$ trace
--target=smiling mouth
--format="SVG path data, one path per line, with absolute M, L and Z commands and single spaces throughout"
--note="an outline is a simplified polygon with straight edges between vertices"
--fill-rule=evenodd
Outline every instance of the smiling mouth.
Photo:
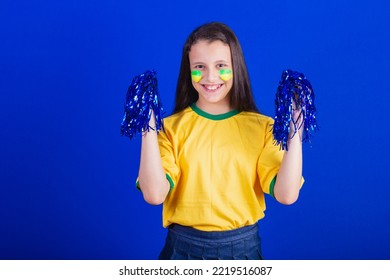
M 208 91 L 212 92 L 217 90 L 221 87 L 222 87 L 223 84 L 218 84 L 216 85 L 202 85 L 205 90 Z

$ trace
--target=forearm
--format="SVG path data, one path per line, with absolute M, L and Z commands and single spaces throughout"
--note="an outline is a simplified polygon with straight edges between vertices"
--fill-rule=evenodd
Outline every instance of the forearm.
M 293 138 L 288 141 L 288 151 L 285 151 L 284 155 L 277 177 L 274 189 L 274 193 L 276 200 L 283 204 L 292 204 L 298 199 L 299 193 L 301 187 L 302 173 L 302 142 L 300 138 L 297 133 Z
M 139 175 L 138 179 L 140 188 L 143 194 L 145 201 L 151 204 L 161 204 L 165 199 L 170 187 L 163 168 L 159 150 L 157 134 L 155 130 L 150 130 L 149 132 L 145 132 L 142 138 Z M 150 121 L 150 127 L 155 127 L 155 120 L 153 114 Z

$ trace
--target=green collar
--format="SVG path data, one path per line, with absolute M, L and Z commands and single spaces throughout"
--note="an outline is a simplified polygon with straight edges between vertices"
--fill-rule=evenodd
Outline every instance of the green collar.
M 216 115 L 210 114 L 202 110 L 194 103 L 193 102 L 190 106 L 194 112 L 201 116 L 211 120 L 223 120 L 231 117 L 239 113 L 239 111 L 237 110 L 233 110 L 226 113 Z

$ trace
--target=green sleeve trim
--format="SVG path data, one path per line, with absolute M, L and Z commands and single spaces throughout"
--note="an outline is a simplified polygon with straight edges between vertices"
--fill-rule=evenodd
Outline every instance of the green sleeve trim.
M 169 192 L 173 190 L 172 189 L 174 188 L 174 183 L 172 179 L 169 175 L 170 174 L 166 174 L 166 177 L 169 182 L 170 186 L 170 188 Z
M 276 181 L 277 175 L 272 179 L 272 180 L 270 184 L 270 195 L 275 198 L 274 191 L 274 189 Z
M 167 174 L 166 173 L 166 177 L 169 182 L 170 186 L 170 188 L 169 193 L 174 187 L 174 183 L 171 177 Z M 136 188 L 140 191 L 141 191 L 140 184 L 139 185 L 139 180 L 137 177 L 136 184 Z

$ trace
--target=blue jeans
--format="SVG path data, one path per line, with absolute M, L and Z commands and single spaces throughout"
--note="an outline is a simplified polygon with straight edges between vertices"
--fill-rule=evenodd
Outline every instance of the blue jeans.
M 241 260 L 258 260 L 262 259 L 261 246 L 261 241 L 258 229 L 258 224 L 256 224 L 232 230 L 207 232 L 198 230 L 191 227 L 187 227 L 175 224 L 169 226 L 165 245 L 159 256 L 159 260 L 182 260 L 186 259 L 223 260 L 230 260 L 234 259 Z

